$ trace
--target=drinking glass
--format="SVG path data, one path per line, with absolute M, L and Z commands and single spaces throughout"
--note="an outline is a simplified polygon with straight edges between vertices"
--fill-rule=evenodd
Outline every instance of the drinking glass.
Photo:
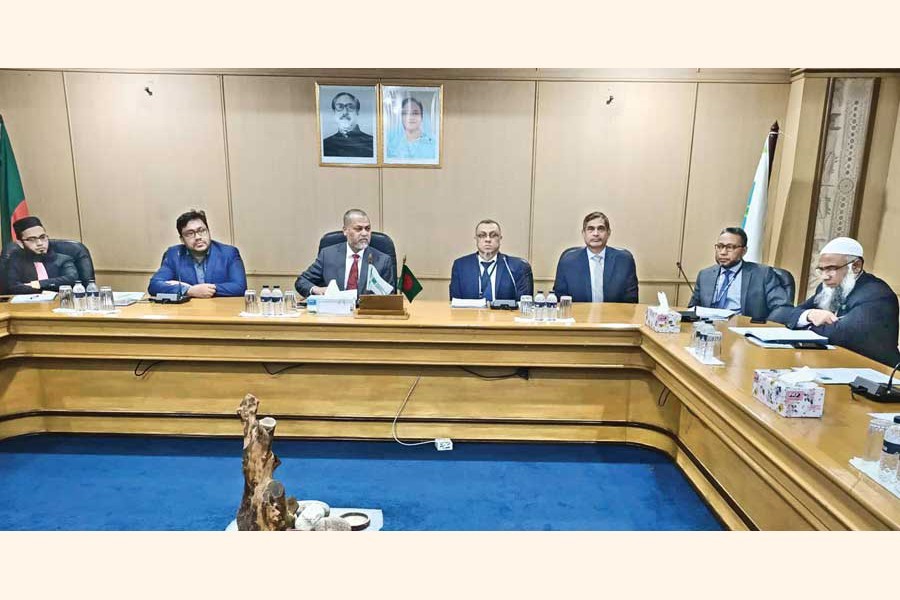
M 291 290 L 285 290 L 283 295 L 284 309 L 286 314 L 296 312 L 298 308 L 297 305 L 297 299 L 296 292 Z
M 99 292 L 99 311 L 114 311 L 115 309 L 113 289 L 109 286 L 101 286 Z
M 533 297 L 530 295 L 522 295 L 519 303 L 520 309 L 520 313 L 521 317 L 526 318 L 533 318 Z
M 562 296 L 559 301 L 559 310 L 558 319 L 568 319 L 572 318 L 572 296 Z
M 260 309 L 257 297 L 257 292 L 253 289 L 246 290 L 244 295 L 245 303 L 245 313 L 256 315 L 260 314 Z
M 74 300 L 72 286 L 66 285 L 60 286 L 58 291 L 59 299 L 59 309 L 74 310 Z

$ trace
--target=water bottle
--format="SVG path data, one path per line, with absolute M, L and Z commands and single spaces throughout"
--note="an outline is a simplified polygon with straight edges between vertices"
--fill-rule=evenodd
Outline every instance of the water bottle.
M 100 310 L 99 295 L 99 289 L 94 280 L 90 280 L 86 289 L 86 310 L 91 311 L 96 311 Z
M 539 290 L 534 297 L 534 319 L 536 322 L 540 322 L 544 320 L 545 316 L 544 308 L 545 304 L 545 298 L 542 290 Z
M 80 280 L 78 280 L 73 288 L 74 305 L 75 311 L 80 312 L 86 310 L 86 292 L 85 288 Z
M 898 462 L 900 462 L 900 416 L 894 416 L 893 423 L 885 432 L 881 455 L 879 461 L 879 477 L 884 483 L 891 484 L 896 482 L 898 467 Z
M 269 287 L 264 285 L 260 294 L 261 314 L 264 316 L 272 316 L 272 295 Z
M 545 320 L 552 322 L 556 321 L 558 317 L 558 303 L 557 298 L 553 290 L 551 290 L 546 298 L 546 311 Z
M 272 294 L 271 303 L 272 307 L 271 314 L 274 316 L 284 316 L 284 310 L 283 293 L 279 285 L 275 285 Z

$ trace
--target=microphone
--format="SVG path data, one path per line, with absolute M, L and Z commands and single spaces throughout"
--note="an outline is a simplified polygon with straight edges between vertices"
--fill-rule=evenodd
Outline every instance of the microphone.
M 693 295 L 694 289 L 684 271 L 682 265 L 680 261 L 676 261 L 676 265 L 680 273 L 687 284 Z
M 517 283 L 509 265 L 506 255 L 502 255 L 503 260 L 507 271 L 512 281 L 514 290 L 513 293 L 513 299 L 509 300 L 497 299 L 495 293 L 495 299 L 491 302 L 490 307 L 495 308 L 511 310 L 517 308 Z M 501 255 L 498 252 L 498 262 Z

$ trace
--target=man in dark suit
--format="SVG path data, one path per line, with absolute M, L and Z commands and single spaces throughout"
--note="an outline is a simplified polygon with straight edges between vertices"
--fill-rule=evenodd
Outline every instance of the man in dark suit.
M 483 298 L 490 302 L 494 300 L 517 300 L 523 295 L 531 295 L 533 291 L 533 276 L 530 264 L 524 259 L 499 253 L 502 237 L 500 225 L 495 220 L 485 219 L 478 223 L 475 230 L 475 236 L 477 252 L 457 259 L 453 263 L 449 290 L 451 298 L 470 299 L 478 299 Z
M 392 292 L 396 284 L 396 274 L 393 262 L 389 256 L 369 246 L 371 235 L 371 225 L 367 214 L 359 209 L 350 209 L 343 216 L 343 233 L 348 241 L 323 248 L 318 254 L 314 262 L 296 279 L 295 288 L 304 297 L 324 294 L 329 281 L 334 280 L 340 290 L 367 290 L 366 281 L 369 266 L 376 270 L 379 277 L 390 285 Z
M 747 234 L 741 227 L 728 227 L 723 229 L 714 248 L 717 265 L 703 269 L 698 273 L 694 292 L 689 302 L 688 307 L 699 306 L 732 310 L 755 319 L 765 320 L 777 308 L 791 305 L 791 300 L 778 274 L 769 266 L 742 260 L 747 251 Z
M 629 251 L 606 246 L 611 233 L 609 221 L 605 214 L 595 210 L 584 217 L 582 232 L 586 248 L 571 249 L 563 253 L 558 262 L 554 286 L 557 297 L 566 295 L 571 296 L 574 302 L 607 302 L 638 303 L 638 283 L 634 258 Z
M 149 295 L 163 293 L 184 295 L 195 298 L 242 296 L 247 288 L 245 269 L 239 252 L 236 247 L 212 240 L 205 212 L 192 209 L 176 219 L 176 228 L 182 243 L 169 247 L 163 254 L 160 267 L 151 277 L 148 288 Z
M 862 244 L 850 238 L 836 238 L 826 244 L 820 252 L 816 273 L 823 282 L 817 287 L 815 295 L 792 311 L 787 320 L 788 327 L 796 329 L 808 328 L 825 337 L 833 344 L 844 347 L 886 365 L 893 367 L 900 363 L 900 352 L 898 348 L 898 302 L 896 294 L 883 280 L 863 271 L 864 258 Z
M 73 285 L 79 276 L 72 257 L 54 251 L 50 246 L 50 240 L 40 220 L 33 216 L 27 216 L 13 222 L 13 229 L 22 246 L 10 255 L 7 275 L 7 286 L 10 294 L 35 294 L 44 291 L 58 291 L 60 285 Z
M 323 155 L 327 157 L 374 157 L 374 147 L 373 136 L 362 132 L 357 122 L 361 106 L 359 100 L 353 95 L 345 91 L 336 95 L 332 100 L 331 105 L 335 122 L 338 127 L 338 131 L 323 140 Z

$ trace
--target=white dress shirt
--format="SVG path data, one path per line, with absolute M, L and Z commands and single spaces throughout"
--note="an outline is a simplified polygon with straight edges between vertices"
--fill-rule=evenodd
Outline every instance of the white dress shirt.
M 596 275 L 601 283 L 601 291 L 602 289 L 602 284 L 605 267 L 605 256 L 607 248 L 606 245 L 600 253 L 593 253 L 590 248 L 586 246 L 586 250 L 590 269 L 590 279 L 592 286 L 592 300 L 593 298 L 593 284 Z M 592 257 L 600 255 L 601 259 L 598 266 L 598 261 Z M 598 267 L 600 270 L 599 274 L 594 273 Z
M 499 263 L 499 252 L 489 261 L 485 260 L 479 253 L 476 253 L 478 259 L 479 273 L 479 290 L 481 294 L 480 297 L 484 297 L 484 290 L 481 289 L 481 278 L 484 274 L 486 268 L 481 262 L 488 262 L 493 261 L 493 264 L 489 264 L 487 268 L 491 269 L 490 276 L 492 295 L 492 297 L 495 301 L 497 296 L 496 280 Z
M 350 272 L 353 262 L 353 254 L 355 253 L 359 255 L 358 272 L 358 281 L 357 288 L 365 290 L 366 282 L 363 281 L 364 275 L 364 257 L 365 249 L 355 252 L 351 248 L 349 244 L 347 244 L 347 248 L 344 280 L 342 289 L 346 290 Z

